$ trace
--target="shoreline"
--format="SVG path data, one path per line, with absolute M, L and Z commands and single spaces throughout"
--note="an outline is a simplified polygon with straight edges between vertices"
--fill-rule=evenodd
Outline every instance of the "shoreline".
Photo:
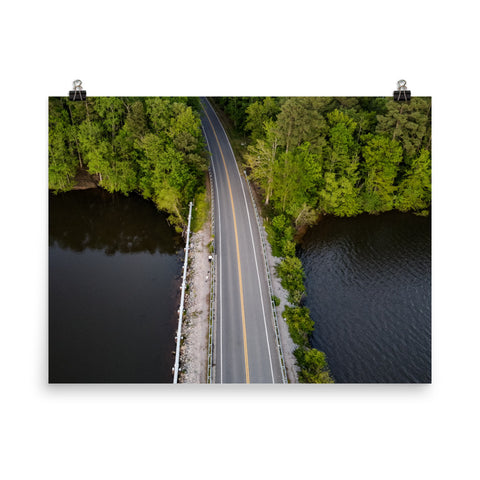
M 84 190 L 96 188 L 99 188 L 99 175 L 97 174 L 93 175 L 89 174 L 86 169 L 78 168 L 77 172 L 74 179 L 74 184 L 71 190 Z

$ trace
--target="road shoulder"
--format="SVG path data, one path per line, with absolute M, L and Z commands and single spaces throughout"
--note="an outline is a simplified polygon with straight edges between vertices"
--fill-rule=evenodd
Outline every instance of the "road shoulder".
M 183 326 L 182 334 L 184 338 L 181 353 L 181 359 L 182 371 L 180 379 L 180 383 L 197 384 L 206 383 L 208 351 L 208 326 L 210 282 L 209 244 L 211 240 L 210 231 L 210 221 L 207 221 L 199 231 L 191 235 L 191 240 L 189 262 L 187 273 L 188 295 L 186 299 L 186 313 Z

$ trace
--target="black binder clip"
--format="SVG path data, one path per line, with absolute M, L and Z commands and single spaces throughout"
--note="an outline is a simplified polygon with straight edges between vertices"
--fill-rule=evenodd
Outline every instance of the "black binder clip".
M 69 91 L 69 100 L 72 101 L 79 101 L 86 100 L 86 92 L 82 87 L 82 81 L 80 80 L 76 80 L 73 82 L 73 86 L 74 90 Z
M 411 97 L 411 91 L 406 89 L 406 81 L 404 80 L 400 80 L 397 82 L 398 90 L 394 91 L 393 94 L 393 99 L 396 101 L 410 101 Z

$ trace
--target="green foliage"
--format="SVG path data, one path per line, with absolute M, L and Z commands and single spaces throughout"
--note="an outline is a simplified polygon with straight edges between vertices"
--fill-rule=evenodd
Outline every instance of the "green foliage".
M 363 157 L 365 162 L 366 174 L 364 189 L 364 210 L 369 213 L 377 213 L 393 209 L 397 187 L 394 183 L 398 172 L 398 167 L 402 159 L 402 149 L 400 144 L 395 140 L 382 136 L 377 135 L 371 137 L 363 148 Z
M 56 161 L 51 163 L 49 167 L 49 189 L 53 190 L 56 193 L 63 191 L 67 191 L 71 189 L 74 183 L 74 178 L 76 171 L 76 166 L 68 163 L 60 161 Z
M 297 228 L 313 224 L 321 213 L 339 216 L 353 216 L 362 213 L 377 213 L 395 209 L 419 213 L 428 211 L 431 199 L 430 174 L 431 165 L 424 156 L 419 160 L 423 151 L 429 153 L 431 141 L 431 99 L 417 97 L 408 102 L 396 102 L 391 99 L 364 97 L 313 97 L 267 98 L 224 97 L 220 100 L 228 115 L 235 115 L 237 128 L 251 134 L 251 141 L 245 159 L 252 179 L 261 187 L 266 205 L 276 214 L 285 214 Z
M 428 214 L 428 210 L 430 205 L 431 191 L 431 163 L 430 154 L 427 150 L 423 149 L 418 157 L 414 159 L 404 178 L 398 188 L 398 195 L 396 201 L 396 206 L 398 210 L 403 211 L 413 210 L 415 212 L 423 215 Z
M 322 109 L 329 100 L 319 97 L 292 97 L 285 101 L 277 118 L 277 125 L 280 138 L 280 142 L 287 152 L 292 148 L 299 147 L 302 143 L 307 142 L 312 146 L 315 152 L 320 151 L 325 143 L 324 137 L 326 132 L 327 125 L 325 119 L 322 114 Z
M 301 213 L 307 205 L 315 204 L 317 191 L 321 182 L 322 163 L 318 155 L 311 152 L 311 146 L 307 141 L 301 145 L 281 154 L 274 168 L 274 175 L 272 197 L 278 212 L 285 212 L 294 220 L 297 226 L 302 217 Z
M 275 167 L 277 160 L 277 152 L 279 144 L 278 133 L 275 128 L 275 124 L 272 120 L 268 120 L 263 123 L 264 133 L 264 138 L 257 140 L 256 144 L 248 146 L 248 152 L 246 155 L 247 166 L 251 169 L 251 176 L 265 192 L 265 205 L 269 204 L 270 199 L 274 185 L 273 184 L 275 177 Z
M 324 181 L 325 181 L 323 190 L 319 194 L 321 207 L 323 212 L 342 217 L 345 216 L 354 216 L 361 213 L 361 208 L 358 189 L 356 189 L 352 180 L 346 177 L 341 177 L 337 179 L 334 173 L 330 172 L 325 174 Z
M 262 99 L 259 97 L 215 97 L 215 103 L 221 106 L 230 119 L 232 120 L 234 128 L 240 131 L 244 131 L 247 121 L 247 108 L 252 104 Z
M 267 228 L 269 235 L 269 242 L 272 248 L 272 252 L 274 256 L 280 257 L 295 256 L 295 244 L 293 240 L 294 236 L 294 230 L 289 220 L 282 214 L 273 218 Z
M 346 114 L 338 110 L 335 110 L 327 115 L 329 127 L 328 134 L 329 141 L 326 150 L 327 152 L 325 164 L 325 169 L 330 172 L 334 172 L 338 175 L 342 176 L 353 177 L 356 173 L 358 161 L 358 153 L 359 147 L 354 138 L 354 134 L 357 124 Z
M 309 342 L 308 336 L 313 332 L 314 324 L 309 315 L 309 308 L 303 307 L 293 306 L 295 307 L 285 306 L 283 314 L 289 328 L 290 335 L 294 343 L 300 346 L 308 346 Z
M 313 348 L 307 348 L 301 347 L 296 349 L 294 353 L 298 364 L 301 368 L 299 375 L 300 382 L 305 383 L 334 383 L 334 381 L 330 375 L 325 353 Z
M 49 188 L 57 192 L 69 190 L 73 185 L 74 179 L 79 162 L 79 158 L 75 153 L 75 145 L 77 141 L 77 131 L 73 128 L 71 124 L 69 111 L 65 107 L 66 101 L 59 98 L 51 98 L 49 105 Z
M 281 280 L 281 285 L 289 292 L 288 301 L 294 304 L 299 304 L 305 293 L 305 288 L 303 282 L 305 276 L 301 262 L 297 257 L 285 257 L 277 267 L 277 272 Z
M 86 168 L 90 174 L 98 174 L 100 186 L 111 192 L 120 192 L 126 195 L 132 191 L 139 191 L 145 198 L 152 199 L 158 208 L 171 214 L 169 220 L 180 229 L 186 222 L 189 203 L 201 188 L 208 163 L 202 137 L 198 110 L 199 104 L 197 100 L 184 97 L 155 98 L 122 97 L 89 97 L 86 102 L 71 102 L 63 98 L 51 98 L 49 106 L 50 135 L 49 142 L 49 187 L 55 190 L 69 190 L 72 186 L 77 167 Z
M 202 188 L 197 194 L 195 198 L 194 205 L 192 213 L 192 221 L 191 226 L 193 232 L 198 232 L 203 226 L 208 219 L 209 211 L 209 202 L 207 196 L 206 190 Z
M 390 99 L 386 102 L 386 112 L 382 115 L 378 115 L 378 124 L 376 128 L 376 133 L 384 135 L 398 141 L 402 146 L 406 163 L 409 164 L 411 160 L 419 155 L 422 149 L 430 150 L 431 140 L 431 102 L 430 98 L 415 97 L 409 102 L 396 102 Z
M 144 104 L 140 101 L 134 101 L 128 109 L 126 120 L 124 126 L 124 128 L 129 135 L 134 140 L 141 139 L 145 135 L 148 130 L 146 113 L 145 111 Z
M 279 110 L 279 106 L 276 100 L 268 97 L 261 101 L 257 101 L 249 105 L 246 110 L 247 118 L 245 124 L 245 129 L 251 132 L 251 138 L 255 140 L 262 137 L 264 133 L 265 125 L 268 122 L 274 120 Z

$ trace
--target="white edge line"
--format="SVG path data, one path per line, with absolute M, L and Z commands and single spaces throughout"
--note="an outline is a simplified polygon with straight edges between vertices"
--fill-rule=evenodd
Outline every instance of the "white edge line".
M 262 290 L 256 252 L 251 222 L 248 205 L 241 175 L 236 162 L 234 153 L 227 135 L 223 126 L 217 116 L 218 122 L 220 125 L 226 138 L 233 157 L 235 161 L 235 168 L 239 177 L 240 182 L 242 189 L 243 194 L 246 207 L 252 242 L 253 251 L 255 252 L 254 256 L 259 286 L 259 290 L 261 299 L 262 310 L 268 351 L 271 370 L 272 382 L 275 383 L 273 369 L 270 347 L 268 337 L 268 332 L 265 313 L 263 292 Z
M 220 340 L 219 344 L 220 356 L 220 383 L 223 383 L 223 332 L 222 328 L 223 322 L 223 301 L 222 286 L 222 282 L 223 281 L 218 281 L 218 277 L 221 280 L 222 274 L 222 264 L 221 255 L 218 255 L 218 268 L 217 283 L 219 287 L 219 334 Z M 220 206 L 218 188 L 216 178 L 216 173 L 215 168 L 212 160 L 212 170 L 213 168 L 215 187 L 217 200 L 218 212 L 217 219 L 218 217 L 218 242 L 217 244 L 220 248 L 221 238 L 221 229 Z
M 262 290 L 260 277 L 257 259 L 257 253 L 255 247 L 251 222 L 248 205 L 241 176 L 239 176 L 245 203 L 250 230 L 253 250 L 258 282 L 259 286 L 259 290 L 262 308 L 267 345 L 268 352 L 271 370 L 272 382 L 275 383 L 273 369 L 272 360 L 269 342 L 268 336 L 268 332 L 265 313 L 264 304 L 263 290 Z

